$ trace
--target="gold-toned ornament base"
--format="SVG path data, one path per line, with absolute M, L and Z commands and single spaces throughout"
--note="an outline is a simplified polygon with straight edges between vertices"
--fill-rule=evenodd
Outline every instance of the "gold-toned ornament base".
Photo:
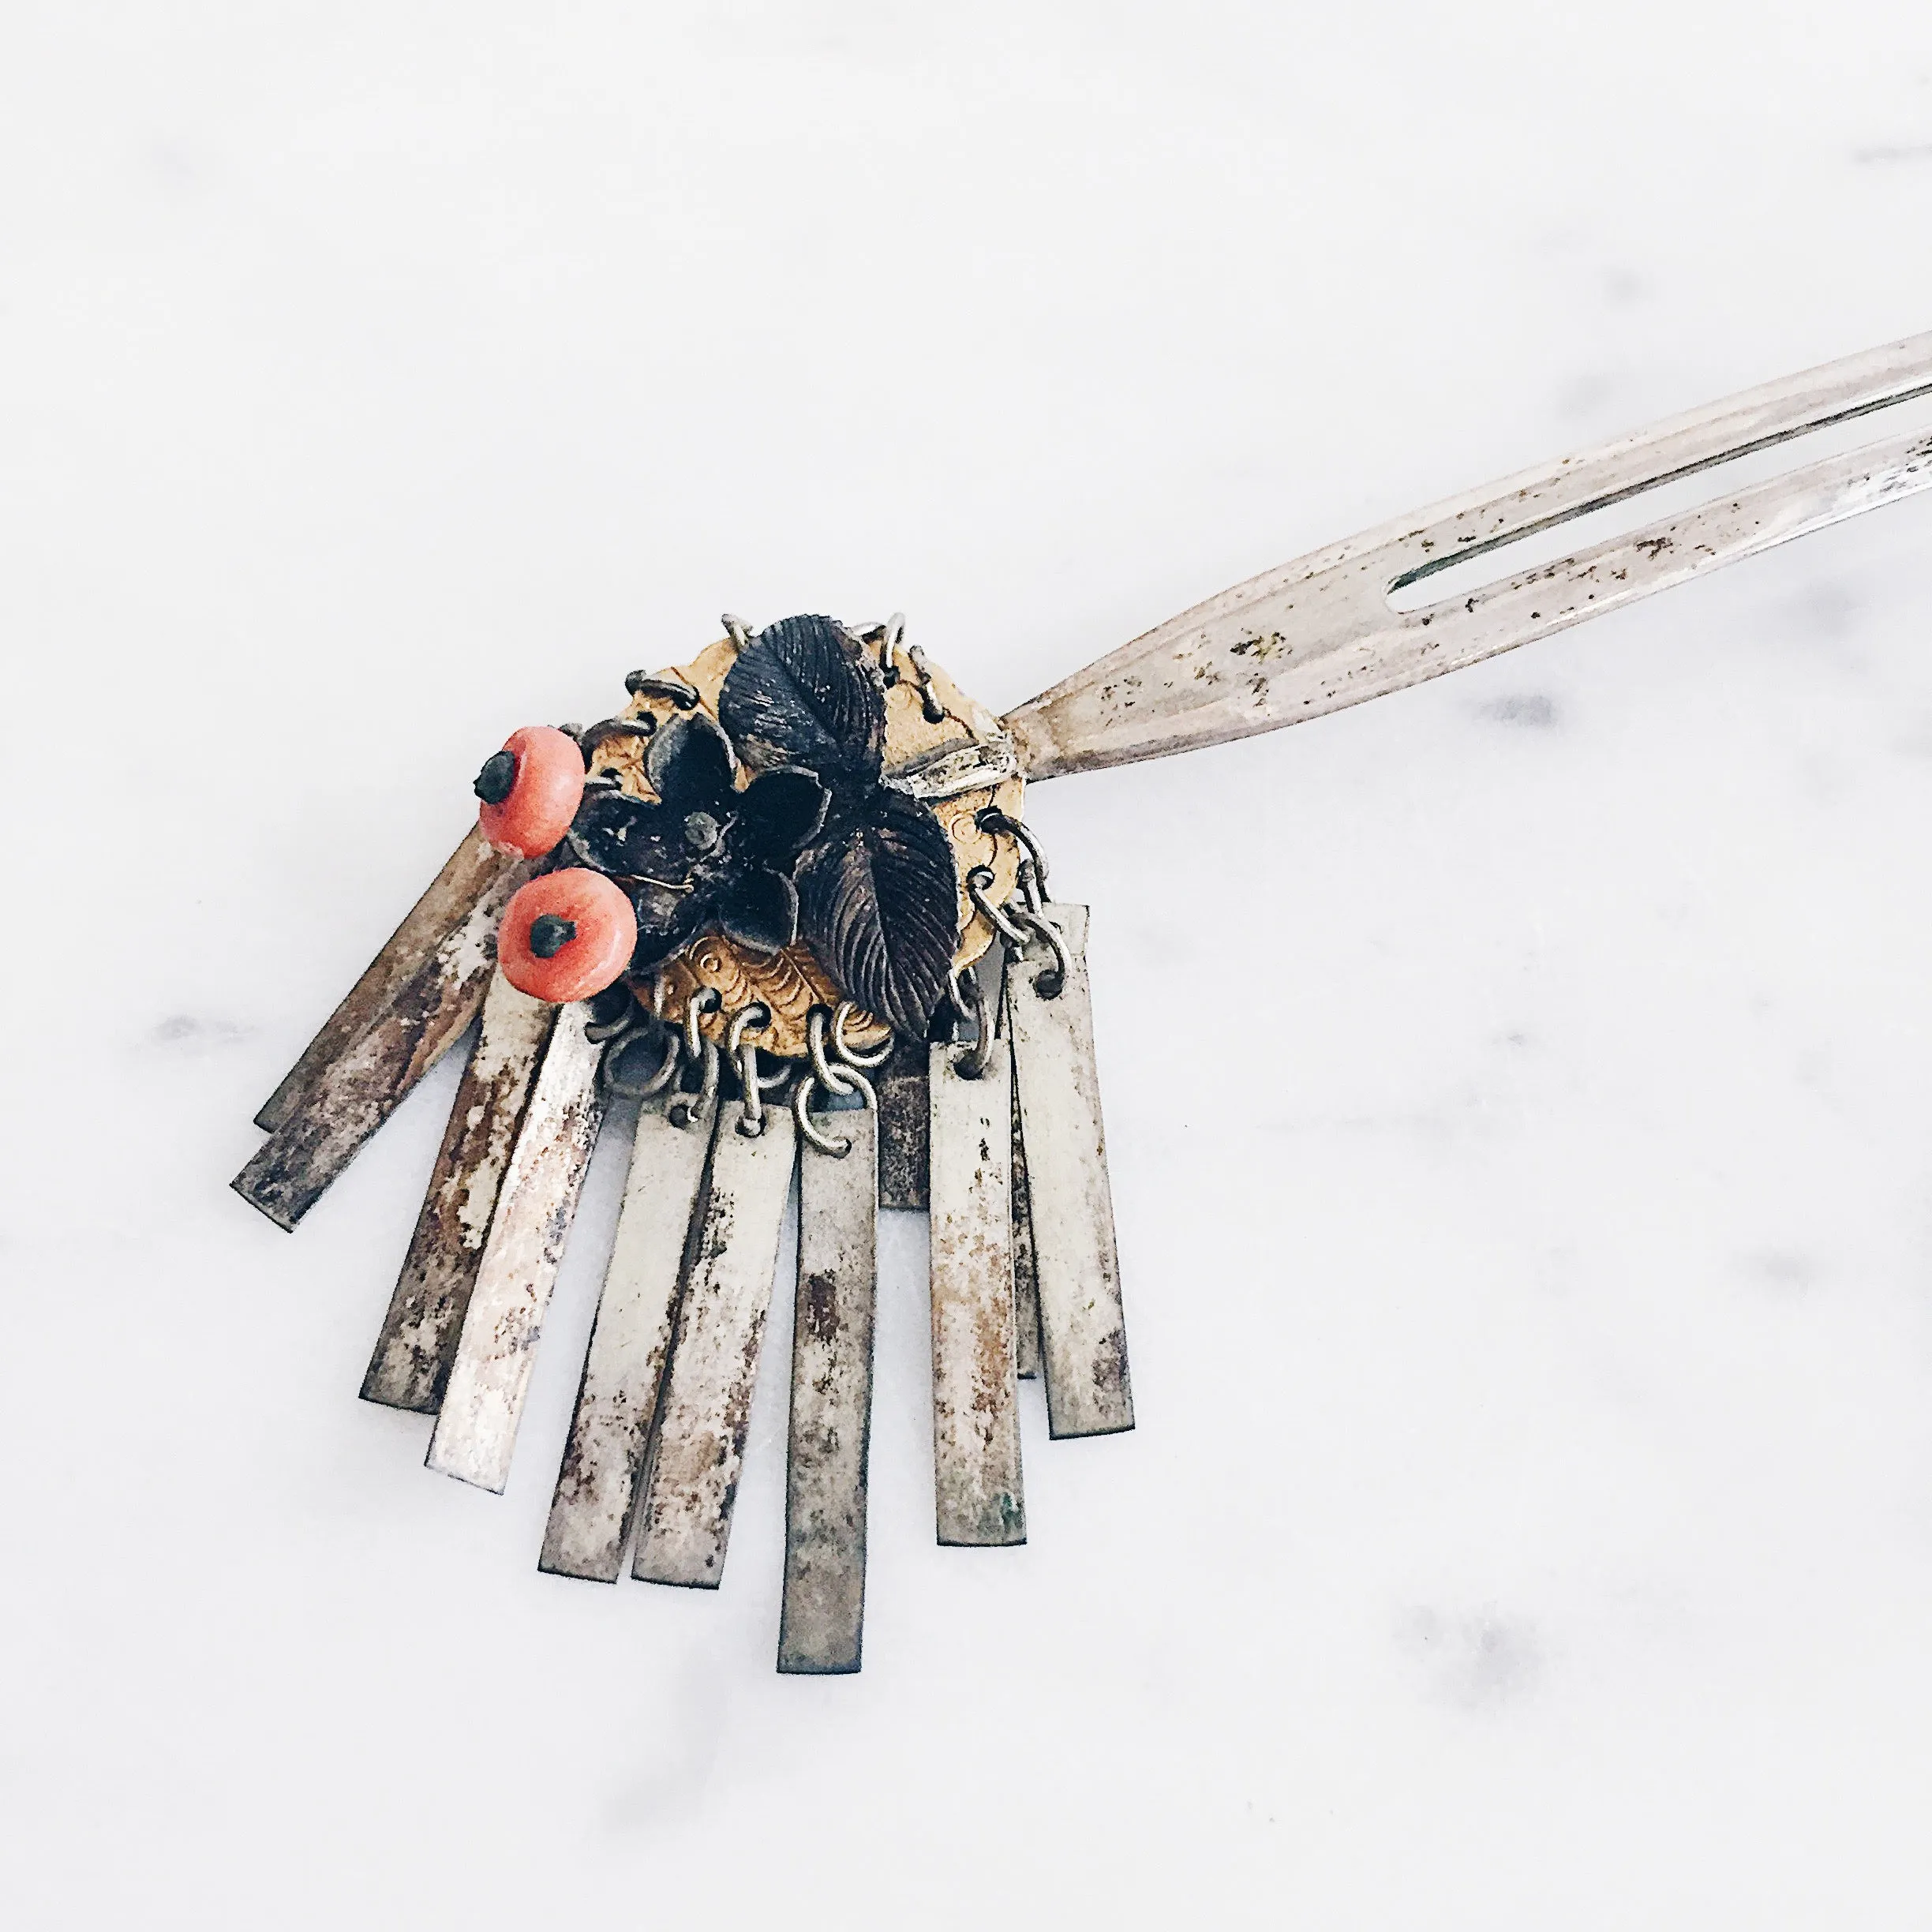
M 809 949 L 801 942 L 775 954 L 758 953 L 714 933 L 697 938 L 664 968 L 667 1013 L 683 1013 L 691 997 L 707 987 L 718 990 L 720 1007 L 698 1020 L 705 1035 L 722 1046 L 732 1017 L 755 1002 L 770 1010 L 770 1025 L 754 1036 L 760 1050 L 787 1058 L 807 1054 L 808 1016 L 814 1005 L 836 1009 L 843 997 Z M 930 803 L 952 844 L 959 880 L 959 941 L 953 956 L 956 971 L 977 960 L 993 942 L 994 930 L 971 901 L 964 882 L 974 867 L 990 867 L 994 876 L 986 897 L 998 906 L 1014 892 L 1020 854 L 1015 841 L 981 830 L 975 816 L 989 804 L 1017 819 L 1023 807 L 1024 780 L 1016 774 L 992 786 Z M 946 746 L 995 743 L 1002 737 L 998 721 L 986 707 L 966 695 L 940 667 L 927 661 L 927 687 L 943 716 L 929 721 L 917 680 L 905 676 L 885 691 L 885 769 L 889 774 Z M 698 691 L 700 707 L 715 720 L 721 687 L 738 656 L 739 646 L 728 636 L 668 673 Z M 656 796 L 645 775 L 646 739 L 620 736 L 607 740 L 593 756 L 592 771 L 614 775 L 626 793 L 646 801 Z M 672 698 L 646 692 L 634 697 L 622 717 L 652 716 L 661 727 L 680 713 Z M 883 1022 L 863 1013 L 848 1024 L 847 1039 L 861 1051 L 884 1043 L 891 1031 Z

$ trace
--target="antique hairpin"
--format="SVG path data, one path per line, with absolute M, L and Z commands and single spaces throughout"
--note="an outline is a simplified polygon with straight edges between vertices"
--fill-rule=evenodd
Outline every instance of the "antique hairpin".
M 637 1103 L 628 1177 L 539 1562 L 556 1574 L 703 1586 L 721 1582 L 780 1232 L 796 1175 L 799 1206 L 779 1670 L 848 1672 L 860 1663 L 878 1210 L 929 1210 L 937 1536 L 942 1544 L 1005 1545 L 1026 1540 L 1017 1380 L 1042 1375 L 1054 1438 L 1127 1430 L 1134 1420 L 1088 996 L 1086 908 L 1061 899 L 1022 809 L 1028 782 L 1164 755 L 1303 721 L 1465 666 L 1932 485 L 1932 436 L 1920 429 L 1793 468 L 1533 569 L 1432 601 L 1391 601 L 1443 571 L 1700 471 L 1932 392 L 1932 333 L 1770 384 L 1389 524 L 1222 592 L 997 718 L 906 639 L 901 618 L 864 627 L 814 615 L 742 623 L 678 668 L 631 674 L 623 710 L 597 724 L 517 730 L 477 774 L 478 822 L 256 1118 L 269 1136 L 234 1186 L 290 1230 L 427 1071 L 475 1025 L 468 1063 L 361 1392 L 367 1400 L 435 1415 L 428 1466 L 492 1491 L 504 1488 L 536 1349 L 585 1172 L 612 1095 Z

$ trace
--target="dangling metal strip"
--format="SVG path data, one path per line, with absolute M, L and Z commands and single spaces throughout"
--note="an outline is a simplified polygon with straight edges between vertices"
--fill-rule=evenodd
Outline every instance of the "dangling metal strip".
M 535 869 L 529 860 L 492 848 L 473 826 L 434 880 L 254 1118 L 257 1126 L 271 1132 L 306 1106 L 311 1091 L 326 1069 L 346 1053 L 388 1008 L 398 990 L 425 964 L 444 940 L 472 919 L 481 899 L 506 881 L 513 892 Z M 507 894 L 496 895 L 499 906 Z
M 811 1119 L 810 1099 L 822 1083 L 814 1073 L 799 1085 L 796 1116 L 807 1129 L 799 1157 L 799 1243 L 796 1279 L 788 1458 L 785 1563 L 777 1665 L 781 1674 L 846 1674 L 860 1668 L 866 1560 L 867 1480 L 877 1271 L 878 1113 L 869 1084 L 847 1070 L 845 1076 L 863 1104 Z
M 718 1105 L 705 1201 L 692 1250 L 637 1537 L 632 1574 L 639 1579 L 691 1587 L 715 1589 L 721 1580 L 760 1349 L 796 1150 L 796 1131 L 788 1108 L 762 1104 L 754 1088 Z
M 457 1093 L 416 1228 L 361 1387 L 362 1399 L 408 1410 L 432 1413 L 438 1408 L 513 1147 L 558 1010 L 516 990 L 499 972 L 493 977 L 485 1002 L 479 1035 Z
M 506 1170 L 426 1459 L 428 1467 L 499 1493 L 507 1483 L 516 1432 L 543 1323 L 605 1108 L 597 1076 L 601 1048 L 586 1037 L 590 1009 L 577 1002 L 559 1009 Z
M 1025 1523 L 1017 1391 L 1009 1166 L 1012 1106 L 1011 1060 L 1006 1041 L 992 1039 L 990 1022 L 982 1007 L 976 1045 L 934 1044 L 930 1050 L 928 1073 L 930 1101 L 930 1279 L 938 1541 L 942 1544 L 1010 1545 L 1025 1542 Z
M 1094 1053 L 1089 985 L 1084 957 L 1087 908 L 1056 900 L 1021 916 L 1032 934 L 1046 942 L 1050 962 L 1037 946 L 1009 964 L 1006 1002 L 1032 1207 L 1032 1224 L 1050 1433 L 1055 1439 L 1116 1432 L 1133 1428 L 1133 1420 L 1113 1213 Z
M 697 1221 L 717 1107 L 718 1050 L 705 1040 L 696 1099 L 667 1091 L 645 1099 L 640 1109 L 627 1186 L 538 1565 L 544 1571 L 614 1583 L 620 1575 L 672 1332 L 685 1258 Z M 673 1032 L 665 1048 L 673 1069 L 682 1055 L 683 1041 Z
M 930 1130 L 927 1044 L 923 1039 L 896 1038 L 890 1056 L 878 1075 L 878 1204 L 882 1209 L 923 1210 L 927 1207 Z
M 1020 1379 L 1036 1379 L 1040 1372 L 1041 1353 L 1039 1305 L 1032 1226 L 1031 1193 L 1020 1117 L 1017 1086 L 1014 1084 L 1012 1121 L 1010 1189 L 1012 1211 L 1017 1372 Z
M 507 899 L 529 875 L 528 866 L 511 866 L 491 874 L 466 915 L 429 946 L 423 961 L 385 994 L 380 1011 L 320 1068 L 231 1186 L 276 1224 L 291 1230 L 367 1141 L 477 1017 L 494 972 L 495 934 Z

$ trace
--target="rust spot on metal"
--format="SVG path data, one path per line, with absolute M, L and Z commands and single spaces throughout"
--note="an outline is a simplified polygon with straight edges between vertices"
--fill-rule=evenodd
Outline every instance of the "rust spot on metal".
M 927 1080 L 927 1046 L 923 1040 L 901 1040 L 874 1080 L 878 1101 L 878 1205 L 887 1209 L 923 1210 L 929 1200 L 930 1102 Z
M 836 1338 L 838 1330 L 837 1284 L 833 1278 L 823 1273 L 812 1273 L 803 1282 L 803 1309 L 809 1335 L 815 1341 L 829 1343 Z
M 477 1016 L 494 968 L 491 939 L 504 907 L 522 873 L 497 874 L 460 924 L 444 936 L 420 966 L 395 990 L 386 1008 L 359 1037 L 327 1065 L 233 1183 L 235 1191 L 279 1226 L 291 1230 L 368 1140 Z

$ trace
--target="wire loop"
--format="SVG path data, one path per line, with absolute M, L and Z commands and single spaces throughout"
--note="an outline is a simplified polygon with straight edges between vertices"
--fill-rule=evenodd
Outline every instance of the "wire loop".
M 687 1000 L 684 1025 L 685 1043 L 687 1054 L 694 1061 L 699 1057 L 703 1040 L 698 1025 L 698 1014 L 717 1012 L 722 1006 L 722 995 L 716 987 L 706 986 L 699 987 Z
M 852 1046 L 845 1037 L 845 1027 L 857 1009 L 852 1000 L 841 1001 L 832 1020 L 832 1042 L 833 1050 L 841 1062 L 850 1066 L 871 1069 L 883 1064 L 893 1051 L 894 1041 L 890 1035 L 879 1047 L 863 1053 Z
M 810 1117 L 810 1099 L 823 1084 L 818 1072 L 806 1073 L 794 1090 L 791 1105 L 794 1118 L 802 1137 L 814 1149 L 834 1159 L 844 1159 L 851 1152 L 852 1144 L 850 1137 L 829 1134 L 814 1125 Z M 848 1085 L 829 1089 L 835 1093 L 849 1094 L 856 1090 L 861 1096 L 864 1110 L 878 1112 L 877 1091 L 863 1074 L 849 1068 L 844 1072 Z
M 758 1138 L 765 1132 L 766 1124 L 763 1106 L 763 1093 L 767 1085 L 782 1084 L 782 1078 L 773 1083 L 762 1082 L 757 1068 L 757 1044 L 744 1038 L 747 1033 L 766 1031 L 770 1024 L 770 1010 L 763 1002 L 754 1002 L 739 1011 L 732 1019 L 728 1032 L 726 1052 L 736 1065 L 742 1088 L 741 1113 L 736 1131 L 747 1138 Z
M 954 976 L 953 1002 L 976 1032 L 966 1053 L 956 1058 L 955 1065 L 962 1077 L 976 1080 L 984 1074 L 990 1062 L 994 1039 L 993 1028 L 977 974 L 969 967 L 960 969 Z
M 983 865 L 973 867 L 967 875 L 968 893 L 974 906 L 1014 952 L 1024 951 L 1027 942 L 1026 932 L 987 898 L 986 889 L 995 880 L 992 868 Z
M 923 650 L 918 646 L 907 646 L 905 654 L 912 665 L 921 699 L 923 716 L 928 723 L 936 724 L 942 722 L 948 714 L 934 691 L 932 673 Z
M 814 1078 L 827 1092 L 844 1095 L 856 1091 L 848 1076 L 829 1064 L 826 1054 L 827 1009 L 822 1005 L 814 1005 L 807 1015 L 808 1048 Z
M 1034 983 L 1035 991 L 1044 999 L 1057 999 L 1064 991 L 1072 965 L 1070 953 L 1062 934 L 1042 912 L 1028 908 L 1019 914 L 1022 924 L 1046 939 L 1054 954 L 1054 964 L 1036 974 Z
M 1030 860 L 1039 898 L 1043 901 L 1050 897 L 1047 881 L 1047 862 L 1036 837 L 1022 822 L 995 806 L 988 805 L 975 814 L 975 822 L 979 829 L 989 833 L 1003 833 L 1013 838 L 1022 847 L 1027 859 Z
M 695 1099 L 680 1098 L 667 1109 L 667 1118 L 672 1126 L 685 1130 L 706 1114 L 716 1098 L 719 1084 L 720 1055 L 715 1043 L 706 1039 L 701 1041 L 702 1069 L 700 1084 Z

